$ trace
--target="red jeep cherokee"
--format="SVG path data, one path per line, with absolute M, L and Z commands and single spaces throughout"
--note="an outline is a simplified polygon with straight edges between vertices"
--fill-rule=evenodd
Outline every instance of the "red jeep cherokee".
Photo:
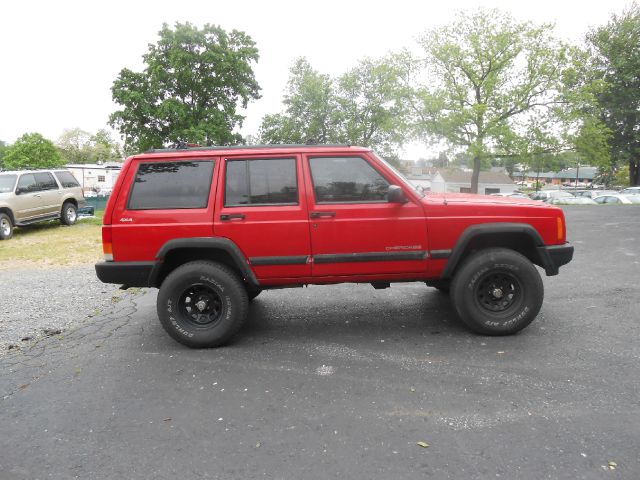
M 193 348 L 224 345 L 241 326 L 247 315 L 248 303 L 264 289 L 301 286 L 306 284 L 371 283 L 374 288 L 388 288 L 391 282 L 418 281 L 449 292 L 459 317 L 475 332 L 492 335 L 514 334 L 535 319 L 543 300 L 543 285 L 536 264 L 551 276 L 572 259 L 573 247 L 567 244 L 563 210 L 531 200 L 459 194 L 424 194 L 368 148 L 345 146 L 267 146 L 263 147 L 226 147 L 155 150 L 127 159 L 105 210 L 103 233 L 105 261 L 96 265 L 97 276 L 104 282 L 159 289 L 156 308 L 163 327 L 176 340 Z

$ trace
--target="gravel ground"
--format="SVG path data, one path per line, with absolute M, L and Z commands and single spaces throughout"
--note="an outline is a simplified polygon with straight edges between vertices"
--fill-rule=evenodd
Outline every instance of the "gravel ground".
M 18 348 L 25 349 L 44 336 L 59 335 L 87 321 L 96 314 L 108 311 L 127 294 L 114 285 L 104 284 L 97 279 L 93 265 L 53 268 L 34 270 L 0 271 L 0 297 L 3 301 L 0 307 L 0 356 L 10 350 Z

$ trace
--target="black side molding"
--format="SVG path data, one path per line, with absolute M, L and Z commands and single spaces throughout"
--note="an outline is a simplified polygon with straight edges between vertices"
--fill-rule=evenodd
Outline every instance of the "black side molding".
M 462 234 L 458 240 L 450 256 L 441 278 L 447 280 L 452 278 L 455 269 L 462 259 L 467 247 L 473 239 L 491 234 L 498 234 L 502 235 L 511 234 L 522 234 L 528 237 L 533 248 L 533 255 L 537 256 L 535 263 L 543 267 L 547 275 L 557 275 L 559 271 L 559 267 L 571 261 L 573 253 L 573 247 L 564 245 L 559 246 L 556 252 L 556 246 L 549 247 L 545 246 L 543 239 L 537 230 L 529 224 L 500 222 L 502 223 L 489 223 L 474 225 L 467 228 Z M 550 252 L 554 252 L 555 259 Z
M 270 256 L 268 257 L 250 257 L 249 260 L 252 265 L 257 266 L 280 265 L 293 265 L 308 264 L 310 256 Z
M 179 249 L 215 249 L 223 251 L 229 255 L 247 283 L 254 287 L 259 287 L 259 283 L 254 273 L 249 266 L 247 260 L 242 252 L 236 244 L 228 238 L 220 237 L 194 237 L 192 238 L 186 238 L 174 239 L 167 242 L 162 246 L 156 255 L 156 262 L 149 278 L 149 286 L 156 286 L 158 277 L 161 271 L 164 258 L 172 251 Z
M 398 261 L 409 260 L 424 260 L 427 256 L 427 251 L 402 251 L 400 252 L 383 252 L 361 253 L 339 254 L 321 254 L 313 256 L 314 263 L 319 264 L 339 263 L 362 262 Z

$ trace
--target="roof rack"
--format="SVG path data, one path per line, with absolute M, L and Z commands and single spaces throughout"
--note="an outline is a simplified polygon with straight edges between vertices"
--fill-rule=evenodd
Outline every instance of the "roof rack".
M 143 153 L 164 153 L 190 151 L 205 151 L 228 150 L 251 149 L 268 149 L 291 148 L 325 147 L 341 147 L 341 148 L 353 146 L 349 144 L 317 144 L 276 144 L 254 145 L 243 145 L 221 146 L 204 146 L 193 147 L 188 144 L 180 144 L 176 147 L 157 149 L 149 149 Z

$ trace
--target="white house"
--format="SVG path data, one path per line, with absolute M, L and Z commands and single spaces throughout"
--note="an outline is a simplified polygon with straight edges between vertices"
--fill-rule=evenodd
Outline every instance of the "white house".
M 113 187 L 122 167 L 122 163 L 112 162 L 107 162 L 103 164 L 73 164 L 65 166 L 76 178 L 82 187 L 84 192 L 93 191 L 99 192 L 102 191 L 110 191 Z
M 457 170 L 438 170 L 433 177 L 431 181 L 431 191 L 436 192 L 467 193 L 471 193 L 471 182 L 472 172 Z M 511 178 L 505 172 L 483 171 L 479 174 L 478 193 L 482 194 L 503 193 L 512 193 L 516 188 L 516 186 Z

